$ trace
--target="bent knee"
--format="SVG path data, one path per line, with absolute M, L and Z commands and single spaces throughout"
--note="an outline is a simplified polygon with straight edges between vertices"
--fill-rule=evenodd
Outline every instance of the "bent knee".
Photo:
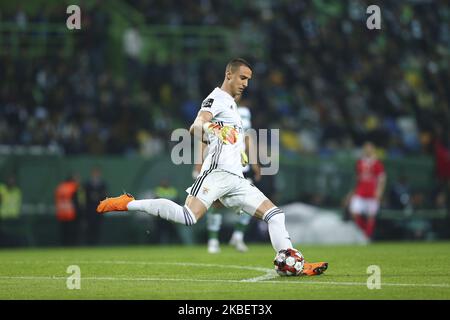
M 207 208 L 203 203 L 202 201 L 195 197 L 191 195 L 189 195 L 186 200 L 185 206 L 190 210 L 195 217 L 196 221 L 192 224 L 194 224 L 206 214 Z
M 263 215 L 262 220 L 266 222 L 267 223 L 269 223 L 277 221 L 282 221 L 284 224 L 285 219 L 285 215 L 283 211 L 279 208 L 275 206 L 270 209 Z
M 265 215 L 271 210 L 275 208 L 278 208 L 268 199 L 267 199 L 263 201 L 257 209 L 254 214 L 255 217 L 260 219 L 263 220 Z

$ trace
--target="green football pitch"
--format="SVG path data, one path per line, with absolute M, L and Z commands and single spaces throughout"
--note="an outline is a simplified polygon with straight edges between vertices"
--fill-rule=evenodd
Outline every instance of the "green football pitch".
M 450 242 L 419 243 L 377 243 L 365 246 L 298 246 L 308 261 L 329 261 L 329 267 L 324 275 L 313 277 L 280 277 L 274 272 L 272 263 L 274 252 L 270 245 L 251 245 L 248 253 L 238 253 L 233 248 L 223 245 L 221 254 L 213 255 L 207 254 L 205 246 L 160 246 L 28 249 L 0 249 L 0 299 L 126 299 L 191 300 L 196 299 L 247 300 L 356 299 L 450 299 Z M 80 281 L 75 280 L 79 268 Z M 68 288 L 79 285 L 79 289 Z M 377 279 L 380 285 L 377 290 Z

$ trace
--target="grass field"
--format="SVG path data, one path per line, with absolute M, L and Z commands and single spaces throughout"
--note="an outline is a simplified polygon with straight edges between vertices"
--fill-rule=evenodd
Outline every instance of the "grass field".
M 432 243 L 385 243 L 362 246 L 298 246 L 309 261 L 325 260 L 329 262 L 329 268 L 325 274 L 317 277 L 280 277 L 275 274 L 271 264 L 274 254 L 270 245 L 251 245 L 248 253 L 242 254 L 229 247 L 223 246 L 221 255 L 208 255 L 204 246 L 183 247 L 177 246 L 104 247 L 92 248 L 73 248 L 0 250 L 0 299 L 200 299 L 204 300 L 215 299 L 268 299 L 272 300 L 309 299 L 450 299 L 450 242 Z M 79 290 L 69 290 L 66 285 L 68 275 L 67 268 L 71 265 L 79 265 L 81 273 L 81 286 Z M 381 271 L 381 289 L 368 290 L 367 283 L 369 275 L 366 268 L 371 265 L 378 265 Z

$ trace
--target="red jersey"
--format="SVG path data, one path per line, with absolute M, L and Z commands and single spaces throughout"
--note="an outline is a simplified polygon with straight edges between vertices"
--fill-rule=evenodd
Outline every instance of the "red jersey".
M 360 196 L 364 198 L 374 198 L 376 193 L 378 182 L 379 177 L 384 173 L 384 167 L 381 161 L 377 159 L 367 158 L 362 158 L 357 161 L 356 165 L 357 179 L 357 185 L 355 190 L 355 194 Z

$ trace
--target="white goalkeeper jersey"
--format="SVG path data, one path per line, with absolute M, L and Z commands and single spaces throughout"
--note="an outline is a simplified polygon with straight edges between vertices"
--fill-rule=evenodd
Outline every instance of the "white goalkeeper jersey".
M 223 126 L 233 126 L 238 132 L 238 138 L 236 144 L 225 144 L 213 134 L 208 135 L 209 144 L 208 149 L 208 153 L 203 163 L 200 174 L 208 173 L 215 169 L 220 169 L 234 174 L 243 177 L 241 159 L 241 151 L 245 151 L 244 132 L 243 123 L 235 101 L 231 95 L 217 87 L 209 94 L 202 104 L 200 110 L 209 112 L 213 115 L 212 122 L 217 123 Z

